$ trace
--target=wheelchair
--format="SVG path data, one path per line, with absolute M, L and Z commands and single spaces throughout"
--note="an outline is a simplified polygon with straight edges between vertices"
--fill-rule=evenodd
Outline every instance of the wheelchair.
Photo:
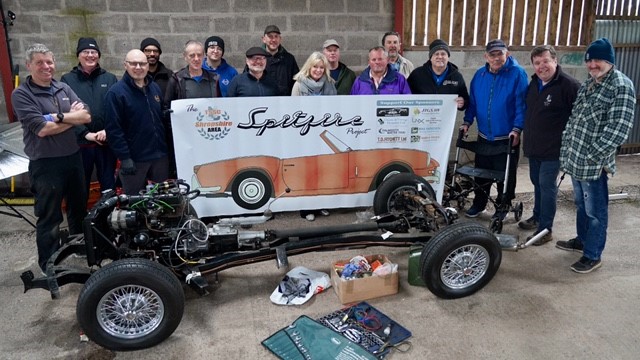
M 498 203 L 497 199 L 503 199 L 506 193 L 509 179 L 510 161 L 514 152 L 511 137 L 506 147 L 487 146 L 486 144 L 465 140 L 464 132 L 460 130 L 456 143 L 456 153 L 451 178 L 446 180 L 442 203 L 446 207 L 451 207 L 455 204 L 457 209 L 461 211 L 465 209 L 468 195 L 477 190 L 484 192 L 497 211 L 492 218 L 489 227 L 490 231 L 497 234 L 502 232 L 504 218 L 509 212 L 513 212 L 516 221 L 520 221 L 523 211 L 523 203 L 519 202 L 513 205 L 511 200 Z M 486 156 L 507 154 L 505 172 L 494 170 L 477 168 L 468 164 L 461 165 L 460 156 L 467 151 Z M 498 186 L 498 195 L 494 200 L 475 179 L 490 180 L 494 183 L 503 183 L 502 189 Z

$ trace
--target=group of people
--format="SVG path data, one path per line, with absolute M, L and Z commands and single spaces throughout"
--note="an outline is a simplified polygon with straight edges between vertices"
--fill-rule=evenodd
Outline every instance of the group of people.
M 515 178 L 521 137 L 524 133 L 524 152 L 530 162 L 530 177 L 535 189 L 534 215 L 518 224 L 522 229 L 548 232 L 538 244 L 551 241 L 557 194 L 556 179 L 561 169 L 572 176 L 577 208 L 577 237 L 568 241 L 557 241 L 557 248 L 583 252 L 583 256 L 570 268 L 583 274 L 601 266 L 600 257 L 606 241 L 607 217 L 607 176 L 615 173 L 615 151 L 626 139 L 633 122 L 635 95 L 631 81 L 616 69 L 613 48 L 606 38 L 593 42 L 586 51 L 585 62 L 590 76 L 582 85 L 562 71 L 552 46 L 537 46 L 530 54 L 535 73 L 530 81 L 525 71 L 511 55 L 505 43 L 499 39 L 490 41 L 485 48 L 486 64 L 475 73 L 468 89 L 458 67 L 449 61 L 451 54 L 448 44 L 440 38 L 431 42 L 427 61 L 417 68 L 401 55 L 400 35 L 395 32 L 384 33 L 381 45 L 369 49 L 367 68 L 358 76 L 340 60 L 340 44 L 332 38 L 323 42 L 322 51 L 313 52 L 300 69 L 294 56 L 283 47 L 280 29 L 273 24 L 264 29 L 263 45 L 247 49 L 244 71 L 239 73 L 224 60 L 225 41 L 217 36 L 211 36 L 203 43 L 193 40 L 186 42 L 183 53 L 186 66 L 174 73 L 159 60 L 163 49 L 155 38 L 143 39 L 138 49 L 129 50 L 124 59 L 124 73 L 120 79 L 100 67 L 100 49 L 94 38 L 80 38 L 77 47 L 78 64 L 58 81 L 54 79 L 55 61 L 53 53 L 43 44 L 30 45 L 26 52 L 26 67 L 30 74 L 12 94 L 14 111 L 23 128 L 25 152 L 28 156 L 31 190 L 36 200 L 38 263 L 44 272 L 48 258 L 60 247 L 59 226 L 63 220 L 61 204 L 65 199 L 70 234 L 81 233 L 90 181 L 94 167 L 102 190 L 115 188 L 117 181 L 125 194 L 137 194 L 149 181 L 158 182 L 177 176 L 169 111 L 172 100 L 188 98 L 391 94 L 454 94 L 457 109 L 466 113 L 460 131 L 466 133 L 475 122 L 478 129 L 478 141 L 489 147 L 502 148 L 509 143 L 513 145 L 507 190 L 496 203 L 509 203 L 515 196 Z M 479 179 L 481 186 L 476 189 L 473 204 L 465 215 L 474 218 L 485 210 L 492 182 Z M 505 171 L 507 153 L 494 155 L 476 155 L 476 167 Z

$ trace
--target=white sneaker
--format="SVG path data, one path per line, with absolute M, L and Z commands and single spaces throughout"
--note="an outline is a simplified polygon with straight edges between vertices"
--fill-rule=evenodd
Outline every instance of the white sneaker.
M 307 214 L 305 218 L 306 218 L 306 220 L 310 221 L 314 221 L 315 219 L 315 215 L 312 213 L 308 214 Z

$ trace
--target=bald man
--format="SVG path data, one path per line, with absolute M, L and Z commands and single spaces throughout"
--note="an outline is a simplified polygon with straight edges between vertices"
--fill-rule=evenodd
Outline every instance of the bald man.
M 136 194 L 145 187 L 147 181 L 158 182 L 167 180 L 169 168 L 167 144 L 165 139 L 165 129 L 162 122 L 162 96 L 160 87 L 148 76 L 149 64 L 147 58 L 142 51 L 135 49 L 128 52 L 123 64 L 126 71 L 121 80 L 111 87 L 106 96 L 106 130 L 110 135 L 109 144 L 121 163 L 119 174 L 125 194 Z

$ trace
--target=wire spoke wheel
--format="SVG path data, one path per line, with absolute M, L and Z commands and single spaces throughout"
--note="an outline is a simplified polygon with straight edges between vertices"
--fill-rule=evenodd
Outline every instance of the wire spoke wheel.
M 476 283 L 485 275 L 489 267 L 489 253 L 485 248 L 475 245 L 468 245 L 456 249 L 447 256 L 440 270 L 440 276 L 444 284 L 454 289 L 461 289 L 467 287 Z
M 116 337 L 126 339 L 144 336 L 154 331 L 162 321 L 165 313 L 164 305 L 157 293 L 148 288 L 140 286 L 121 286 L 105 294 L 98 304 L 96 316 L 99 324 L 104 331 Z

